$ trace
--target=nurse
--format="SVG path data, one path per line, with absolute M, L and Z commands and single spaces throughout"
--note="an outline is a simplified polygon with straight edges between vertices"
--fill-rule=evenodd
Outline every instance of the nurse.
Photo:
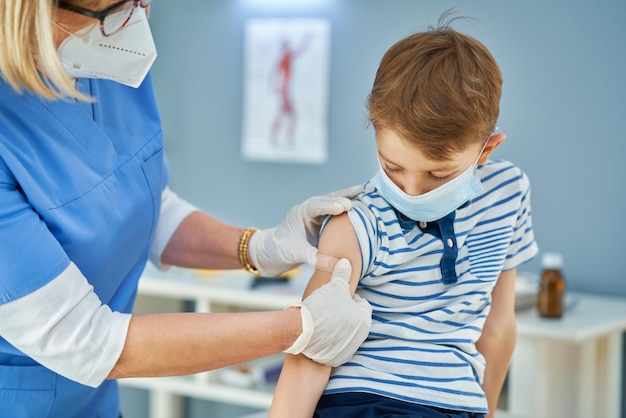
M 346 281 L 350 275 L 350 263 L 339 263 L 331 282 L 297 306 L 275 312 L 232 314 L 175 314 L 131 316 L 139 278 L 148 259 L 163 269 L 169 265 L 214 269 L 242 268 L 272 276 L 305 262 L 315 263 L 317 234 L 321 214 L 338 214 L 352 207 L 344 196 L 315 197 L 293 208 L 278 227 L 266 230 L 244 229 L 226 224 L 198 210 L 169 189 L 159 114 L 149 73 L 156 54 L 146 14 L 149 0 L 3 0 L 0 4 L 0 266 L 0 417 L 86 417 L 119 418 L 117 378 L 135 376 L 160 376 L 195 373 L 283 351 L 303 354 L 324 364 L 337 365 L 348 359 L 368 334 L 371 310 L 367 303 L 350 297 Z M 338 308 L 326 313 L 327 305 Z

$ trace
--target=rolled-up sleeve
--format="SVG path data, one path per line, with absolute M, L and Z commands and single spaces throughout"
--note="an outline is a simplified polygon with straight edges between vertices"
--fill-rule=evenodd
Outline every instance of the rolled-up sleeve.
M 174 233 L 183 220 L 191 213 L 198 210 L 198 208 L 185 200 L 181 198 L 167 187 L 162 192 L 161 208 L 160 214 L 154 238 L 150 251 L 150 260 L 154 265 L 160 269 L 164 269 L 167 267 L 161 264 L 161 256 L 167 244 Z
M 103 304 L 94 292 L 93 288 L 75 265 L 71 262 L 68 267 L 58 276 L 40 288 L 24 296 L 7 303 L 0 304 L 0 335 L 17 348 L 47 368 L 67 378 L 88 386 L 97 387 L 105 380 L 117 362 L 123 350 L 130 322 L 131 315 L 112 311 L 108 306 Z

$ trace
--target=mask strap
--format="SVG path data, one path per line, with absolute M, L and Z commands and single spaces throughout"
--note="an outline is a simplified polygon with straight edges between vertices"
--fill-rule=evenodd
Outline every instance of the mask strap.
M 59 29 L 67 34 L 71 36 L 74 35 L 70 30 L 66 28 L 61 24 L 56 21 L 53 21 L 53 24 Z
M 63 25 L 56 21 L 53 21 L 53 24 L 59 29 L 65 33 L 70 36 L 76 36 L 80 37 L 85 35 L 91 32 L 97 25 L 96 23 L 93 23 L 75 32 L 73 32 L 67 28 Z
M 484 143 L 482 147 L 474 164 L 475 165 L 477 165 L 478 161 L 482 155 L 489 141 L 489 136 L 486 141 Z

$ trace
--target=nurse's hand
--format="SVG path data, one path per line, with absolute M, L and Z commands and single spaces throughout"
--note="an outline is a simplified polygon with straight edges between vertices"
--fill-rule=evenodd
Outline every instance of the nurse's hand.
M 315 361 L 332 367 L 336 367 L 348 361 L 368 335 L 371 327 L 372 308 L 368 302 L 357 295 L 350 296 L 349 282 L 351 271 L 350 262 L 346 259 L 341 259 L 336 264 L 329 282 L 316 290 L 301 303 L 294 304 L 291 306 L 301 306 L 301 311 L 303 332 L 295 342 L 285 353 L 296 354 L 301 353 Z
M 352 203 L 349 199 L 354 197 L 363 190 L 363 185 L 343 189 L 325 196 L 312 197 L 291 209 L 286 217 L 278 227 L 259 231 L 251 236 L 249 246 L 249 255 L 255 267 L 262 276 L 271 277 L 277 275 L 304 263 L 315 266 L 316 262 L 317 246 L 320 227 L 325 215 L 338 215 L 352 208 Z

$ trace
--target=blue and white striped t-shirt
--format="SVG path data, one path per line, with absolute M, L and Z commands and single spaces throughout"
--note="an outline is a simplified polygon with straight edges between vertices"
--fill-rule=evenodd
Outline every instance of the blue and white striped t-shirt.
M 333 370 L 325 394 L 349 392 L 365 392 L 419 404 L 454 410 L 487 413 L 487 402 L 481 387 L 485 363 L 475 346 L 490 308 L 491 292 L 502 270 L 513 269 L 532 258 L 538 251 L 531 226 L 530 191 L 528 179 L 520 169 L 506 161 L 490 161 L 477 168 L 477 175 L 481 180 L 484 190 L 452 214 L 452 242 L 440 234 L 437 223 L 422 229 L 416 222 L 399 219 L 397 213 L 381 196 L 371 183 L 367 184 L 363 193 L 354 200 L 354 208 L 348 214 L 360 244 L 363 268 L 357 292 L 373 306 L 373 324 L 368 338 L 349 362 Z M 450 260 L 454 280 L 448 285 L 442 281 L 442 260 L 445 245 L 456 246 L 456 261 Z

